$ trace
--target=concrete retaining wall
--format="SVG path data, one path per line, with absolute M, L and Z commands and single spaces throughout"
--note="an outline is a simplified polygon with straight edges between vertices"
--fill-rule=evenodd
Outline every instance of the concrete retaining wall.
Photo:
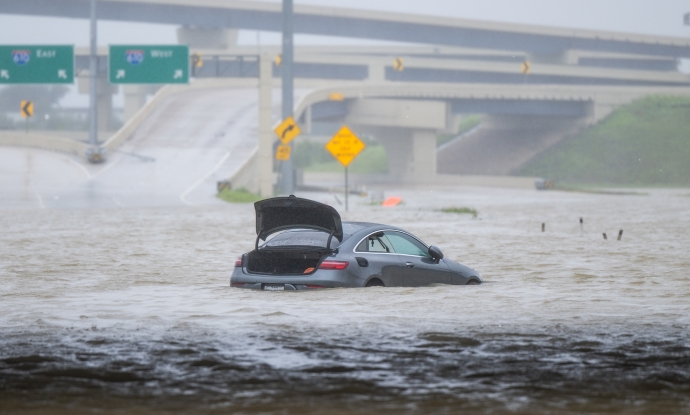
M 83 156 L 85 151 L 88 146 L 82 142 L 67 138 L 41 134 L 29 133 L 11 130 L 12 131 L 0 131 L 0 145 L 9 146 L 14 146 L 29 147 Z

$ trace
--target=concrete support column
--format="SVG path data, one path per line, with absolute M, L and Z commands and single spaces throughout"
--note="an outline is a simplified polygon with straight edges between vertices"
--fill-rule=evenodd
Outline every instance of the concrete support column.
M 368 76 L 367 80 L 373 82 L 383 82 L 386 80 L 385 75 L 385 62 L 371 62 L 368 67 Z
M 141 87 L 134 85 L 123 85 L 124 103 L 124 121 L 125 123 L 131 119 L 146 103 L 146 94 L 142 92 Z
M 178 43 L 188 45 L 194 49 L 227 49 L 237 45 L 238 30 L 218 28 L 211 28 L 187 26 L 182 26 L 177 29 L 177 33 Z
M 262 197 L 269 197 L 273 196 L 273 143 L 275 139 L 272 130 L 272 88 L 271 84 L 272 78 L 272 59 L 266 52 L 260 56 L 259 97 L 259 116 L 258 131 L 259 135 L 258 164 L 258 171 L 259 193 Z
M 414 130 L 412 134 L 412 159 L 410 173 L 410 178 L 414 181 L 425 181 L 434 177 L 437 172 L 436 148 L 437 138 L 434 130 L 428 130 Z
M 412 163 L 412 157 L 413 145 L 410 130 L 393 128 L 388 128 L 379 130 L 375 129 L 372 131 L 377 139 L 384 147 L 387 157 L 389 174 L 400 180 L 404 180 L 409 176 Z
M 159 88 L 158 86 L 140 85 L 123 85 L 124 105 L 124 121 L 125 123 L 131 119 L 138 111 L 146 105 L 148 95 L 154 94 Z

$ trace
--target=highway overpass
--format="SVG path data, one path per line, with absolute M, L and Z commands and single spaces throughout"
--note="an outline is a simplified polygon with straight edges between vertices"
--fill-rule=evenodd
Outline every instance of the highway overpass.
M 297 5 L 294 14 L 295 33 L 336 36 L 425 44 L 508 51 L 524 51 L 539 59 L 566 63 L 569 51 L 578 50 L 661 57 L 690 58 L 690 40 L 681 38 L 503 23 L 343 8 Z M 281 31 L 281 4 L 227 0 L 99 0 L 98 18 L 106 20 L 157 23 L 204 28 L 239 29 Z M 88 19 L 88 0 L 0 0 L 0 13 Z

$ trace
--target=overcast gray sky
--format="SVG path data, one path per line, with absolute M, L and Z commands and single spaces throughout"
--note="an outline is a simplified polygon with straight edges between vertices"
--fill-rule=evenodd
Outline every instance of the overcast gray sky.
M 307 4 L 340 7 L 347 2 L 347 7 L 383 11 L 530 24 L 671 36 L 690 37 L 690 27 L 682 25 L 682 15 L 690 11 L 690 1 L 686 0 L 452 0 L 426 0 L 420 1 L 384 0 L 295 0 L 295 4 Z M 88 20 L 8 15 L 0 15 L 0 44 L 33 43 L 72 44 L 87 47 L 89 38 Z M 131 43 L 176 43 L 176 26 L 104 21 L 99 21 L 99 45 Z M 371 43 L 356 39 L 334 38 L 304 35 L 295 35 L 295 44 L 352 44 Z M 72 92 L 62 104 L 67 106 L 86 105 L 88 97 Z M 253 45 L 257 43 L 257 33 L 253 31 L 240 31 L 239 43 Z M 280 34 L 265 32 L 260 35 L 261 44 L 280 44 Z M 115 106 L 121 106 L 121 96 L 115 99 Z

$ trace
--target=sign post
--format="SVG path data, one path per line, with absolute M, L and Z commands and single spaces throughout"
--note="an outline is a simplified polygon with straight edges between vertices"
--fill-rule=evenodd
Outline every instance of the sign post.
M 325 146 L 326 150 L 330 152 L 345 168 L 345 206 L 347 212 L 348 210 L 348 195 L 349 191 L 348 168 L 349 164 L 363 151 L 366 146 L 347 126 L 343 126 L 332 138 Z
M 0 84 L 72 84 L 74 80 L 74 47 L 70 45 L 0 45 Z
M 291 149 L 290 142 L 301 133 L 301 130 L 291 115 L 280 123 L 274 130 L 275 133 L 281 142 L 282 144 L 277 147 L 276 152 L 276 159 L 282 161 L 285 165 L 290 159 Z
M 109 45 L 109 83 L 114 84 L 189 84 L 189 70 L 190 66 L 189 49 L 187 45 Z
M 26 134 L 28 134 L 28 122 L 29 118 L 33 116 L 34 112 L 34 108 L 33 103 L 32 101 L 24 100 L 23 99 L 20 103 L 20 109 L 21 115 L 24 119 L 25 117 L 26 125 Z

